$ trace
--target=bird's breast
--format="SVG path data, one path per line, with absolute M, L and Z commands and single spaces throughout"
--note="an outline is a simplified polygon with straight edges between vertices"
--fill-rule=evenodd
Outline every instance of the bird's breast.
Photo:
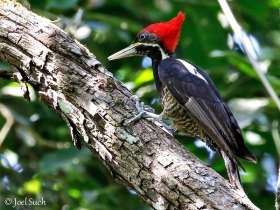
M 178 103 L 169 91 L 167 86 L 164 86 L 163 89 L 162 94 L 162 98 L 161 102 L 163 107 L 163 114 L 174 121 L 174 127 L 175 127 L 182 133 L 188 134 L 192 135 L 197 136 L 197 134 L 201 132 L 201 130 L 191 117 L 188 114 L 186 109 Z
M 167 86 L 163 86 L 162 93 L 161 104 L 162 102 L 163 111 L 162 115 L 167 117 L 173 120 L 174 124 L 173 123 L 172 127 L 177 129 L 181 135 L 190 135 L 202 140 L 208 145 L 215 151 L 217 151 L 217 147 L 216 145 L 202 128 L 200 128 L 198 124 L 190 117 L 186 109 L 178 103 L 169 91 Z

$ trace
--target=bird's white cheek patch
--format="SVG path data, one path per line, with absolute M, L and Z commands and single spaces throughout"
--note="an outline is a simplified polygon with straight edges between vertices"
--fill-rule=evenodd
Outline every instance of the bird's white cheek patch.
M 206 79 L 201 75 L 193 65 L 183 60 L 179 59 L 176 59 L 179 61 L 183 64 L 190 73 L 199 78 L 203 80 L 207 83 L 208 83 Z

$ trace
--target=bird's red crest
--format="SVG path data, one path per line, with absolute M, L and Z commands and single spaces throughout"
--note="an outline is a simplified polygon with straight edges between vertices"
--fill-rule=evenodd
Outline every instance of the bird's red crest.
M 152 24 L 148 26 L 140 32 L 146 31 L 154 34 L 158 36 L 161 41 L 163 42 L 164 48 L 165 49 L 170 52 L 174 52 L 175 49 L 177 45 L 180 33 L 181 26 L 185 18 L 185 15 L 181 12 L 179 12 L 177 16 L 171 20 L 167 22 L 161 23 Z

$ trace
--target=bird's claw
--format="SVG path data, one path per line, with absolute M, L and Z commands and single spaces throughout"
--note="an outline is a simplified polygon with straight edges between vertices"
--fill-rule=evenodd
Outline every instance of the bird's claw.
M 153 121 L 154 120 L 160 123 L 164 129 L 168 132 L 172 134 L 176 134 L 178 132 L 177 129 L 172 128 L 163 122 L 161 121 L 165 119 L 165 118 L 159 115 L 154 114 L 154 108 L 153 110 L 150 106 L 146 105 L 145 106 L 143 102 L 140 103 L 140 100 L 138 96 L 134 95 L 129 98 L 135 101 L 135 103 L 136 107 L 139 113 L 136 116 L 124 123 L 124 126 L 128 126 L 131 123 L 139 120 L 144 118 L 145 119 L 149 121 Z
M 139 113 L 144 112 L 154 113 L 154 109 L 151 107 L 147 105 L 145 105 L 142 101 L 140 104 L 140 100 L 138 96 L 136 95 L 132 95 L 130 98 L 130 99 L 135 101 L 136 105 L 136 107 Z
M 124 126 L 127 126 L 131 123 L 139 120 L 145 117 L 142 116 L 145 114 L 145 111 L 143 111 L 141 112 L 131 119 L 126 122 L 125 124 L 124 122 Z
M 153 117 L 148 114 L 152 114 L 156 116 L 154 117 L 158 117 L 159 116 L 154 114 L 154 108 L 153 110 L 150 106 L 146 105 L 142 102 L 140 104 L 140 100 L 138 96 L 134 95 L 130 97 L 130 99 L 135 101 L 135 105 L 139 113 L 134 117 L 126 122 L 125 124 L 124 122 L 124 126 L 128 126 L 131 123 L 139 120 L 143 118 L 148 120 L 151 121 L 152 121 Z

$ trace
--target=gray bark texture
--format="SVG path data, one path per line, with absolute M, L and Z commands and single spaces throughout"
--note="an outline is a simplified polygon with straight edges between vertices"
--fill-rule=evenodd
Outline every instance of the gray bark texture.
M 250 201 L 245 194 L 232 188 L 228 182 L 207 165 L 201 161 L 188 151 L 172 136 L 155 123 L 143 119 L 126 127 L 122 124 L 138 113 L 134 102 L 130 100 L 131 92 L 96 60 L 94 55 L 70 36 L 56 26 L 49 20 L 41 17 L 29 11 L 18 3 L 11 1 L 1 0 L 0 5 L 0 60 L 8 64 L 13 70 L 13 75 L 11 79 L 21 84 L 26 99 L 30 98 L 26 83 L 31 84 L 40 95 L 40 100 L 55 111 L 63 118 L 70 129 L 74 143 L 77 147 L 81 146 L 77 138 L 78 133 L 83 137 L 85 145 L 96 155 L 109 170 L 116 181 L 137 192 L 144 202 L 156 209 L 189 209 L 196 210 L 200 209 L 241 210 L 249 209 L 254 210 L 258 209 Z

